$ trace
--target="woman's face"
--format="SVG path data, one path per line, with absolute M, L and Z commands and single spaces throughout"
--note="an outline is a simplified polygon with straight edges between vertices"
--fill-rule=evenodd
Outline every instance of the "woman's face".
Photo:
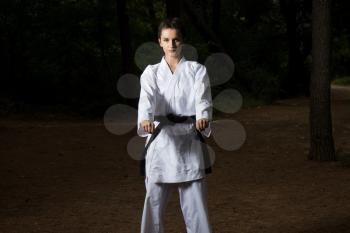
M 175 29 L 170 28 L 166 28 L 161 31 L 161 35 L 159 39 L 159 43 L 160 45 L 163 49 L 165 56 L 168 57 L 178 58 L 181 56 L 182 44 L 182 39 L 177 30 Z

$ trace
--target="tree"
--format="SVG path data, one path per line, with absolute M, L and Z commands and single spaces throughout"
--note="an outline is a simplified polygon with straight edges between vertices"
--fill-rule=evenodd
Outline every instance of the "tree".
M 300 49 L 301 39 L 299 34 L 297 30 L 299 23 L 297 20 L 297 11 L 300 10 L 300 2 L 293 0 L 279 0 L 280 8 L 281 12 L 284 17 L 286 23 L 286 27 L 288 39 L 288 74 L 285 80 L 283 80 L 282 87 L 287 95 L 302 94 L 308 95 L 308 81 L 306 76 L 306 72 L 304 69 L 303 64 L 305 57 L 302 56 Z
M 212 2 L 212 31 L 218 35 L 220 34 L 220 20 L 221 0 L 215 0 L 213 1 Z
M 225 47 L 221 39 L 217 33 L 219 30 L 219 26 L 220 20 L 219 22 L 221 3 L 219 2 L 218 1 L 215 5 L 213 2 L 213 14 L 212 19 L 214 20 L 212 23 L 212 27 L 208 26 L 208 25 L 204 18 L 206 18 L 201 14 L 197 13 L 195 5 L 190 1 L 183 1 L 184 6 L 184 10 L 188 17 L 204 40 L 210 42 L 210 46 L 209 49 L 213 52 L 225 52 Z M 218 27 L 214 30 L 213 31 L 213 27 Z
M 331 104 L 330 97 L 330 47 L 331 30 L 330 22 L 331 0 L 313 0 L 312 17 L 312 70 L 310 88 L 310 112 L 309 116 L 310 128 L 310 143 L 309 160 L 330 161 L 335 160 L 335 153 L 332 129 Z
M 132 52 L 130 40 L 129 19 L 128 15 L 126 13 L 126 1 L 124 0 L 117 0 L 117 11 L 119 27 L 120 39 L 121 44 L 122 66 L 122 72 L 125 73 L 130 73 L 132 70 Z

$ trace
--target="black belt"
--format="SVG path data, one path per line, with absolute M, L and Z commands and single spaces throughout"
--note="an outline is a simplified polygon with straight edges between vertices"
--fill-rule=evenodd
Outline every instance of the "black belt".
M 145 160 L 147 152 L 148 149 L 150 145 L 158 135 L 160 132 L 163 125 L 173 125 L 177 123 L 183 123 L 190 120 L 194 120 L 196 119 L 195 115 L 187 116 L 182 116 L 171 114 L 169 114 L 165 116 L 155 116 L 154 119 L 155 120 L 160 122 L 157 127 L 156 127 L 147 144 L 145 147 L 141 156 L 140 165 L 140 173 L 141 177 L 146 175 L 145 166 Z M 199 139 L 203 144 L 201 144 L 204 158 L 205 170 L 205 174 L 213 173 L 212 172 L 210 161 L 209 152 L 207 148 L 204 144 L 205 144 L 205 142 L 204 138 L 200 132 L 196 128 L 196 134 Z

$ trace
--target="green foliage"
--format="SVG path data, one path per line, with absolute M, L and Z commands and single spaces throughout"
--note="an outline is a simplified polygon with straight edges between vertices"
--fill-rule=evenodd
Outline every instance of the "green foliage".
M 349 75 L 349 67 L 348 69 L 350 62 L 350 34 L 342 34 L 335 36 L 333 40 L 333 48 L 334 50 L 332 54 L 332 70 L 334 71 L 334 75 L 337 76 L 342 76 Z
M 266 105 L 271 102 L 270 101 L 255 97 L 248 93 L 247 92 L 244 96 L 243 94 L 243 106 L 241 107 L 246 108 L 257 107 L 265 105 Z
M 8 6 L 14 10 L 3 13 L 5 27 L 9 19 L 14 19 L 8 29 L 8 37 L 3 39 L 9 45 L 8 56 L 12 57 L 12 66 L 17 68 L 9 72 L 19 80 L 15 80 L 10 76 L 5 84 L 5 89 L 12 85 L 17 85 L 16 93 L 12 93 L 15 97 L 19 97 L 30 103 L 59 104 L 78 105 L 104 95 L 112 84 L 107 77 L 112 75 L 110 60 L 115 60 L 120 52 L 116 43 L 117 35 L 112 35 L 112 29 L 116 23 L 108 22 L 114 18 L 113 8 L 107 7 L 101 13 L 97 1 L 37 1 L 33 2 L 19 1 Z M 108 14 L 109 18 L 103 15 Z
M 341 77 L 343 78 L 338 78 L 332 81 L 332 84 L 341 85 L 350 85 L 350 77 Z
M 244 91 L 248 93 L 251 99 L 259 99 L 263 102 L 267 102 L 271 101 L 279 95 L 280 89 L 280 81 L 278 77 L 265 69 L 258 67 L 256 67 L 251 69 L 247 69 L 242 73 L 240 78 L 245 81 L 240 83 Z
M 3 101 L 3 105 L 13 109 L 12 100 L 23 103 L 70 106 L 86 113 L 98 112 L 110 103 L 125 101 L 118 94 L 115 87 L 118 79 L 122 75 L 122 65 L 120 38 L 121 33 L 118 27 L 117 1 L 113 0 L 98 1 L 94 0 L 43 0 L 29 1 L 19 0 L 13 1 L 0 1 L 0 37 L 1 63 L 1 95 L 10 101 Z M 186 10 L 180 14 L 186 23 L 187 35 L 187 43 L 193 45 L 197 50 L 201 64 L 213 52 L 213 48 L 223 48 L 224 52 L 231 56 L 235 64 L 234 80 L 230 84 L 244 94 L 245 105 L 249 106 L 260 105 L 279 97 L 282 92 L 280 83 L 287 78 L 289 58 L 287 29 L 285 19 L 281 13 L 279 1 L 265 0 L 258 1 L 252 0 L 221 0 L 220 27 L 216 36 L 218 40 L 203 34 L 196 23 L 192 22 Z M 146 0 L 132 0 L 126 2 L 125 14 L 129 17 L 130 43 L 133 55 L 138 46 L 145 42 L 156 40 L 158 23 L 166 16 L 166 2 L 161 0 L 152 1 Z M 349 25 L 347 20 L 350 4 L 346 1 L 337 1 L 334 6 L 333 15 L 333 73 L 335 77 L 349 77 L 350 41 Z M 309 2 L 298 0 L 296 34 L 300 40 L 299 48 L 302 61 L 308 72 L 310 68 L 310 54 L 311 18 Z M 192 3 L 195 7 L 194 12 L 199 21 L 213 32 L 212 24 L 213 20 L 212 1 L 200 1 L 196 0 Z M 349 78 L 334 81 L 334 83 L 348 84 Z M 140 71 L 134 65 L 134 73 L 139 75 Z

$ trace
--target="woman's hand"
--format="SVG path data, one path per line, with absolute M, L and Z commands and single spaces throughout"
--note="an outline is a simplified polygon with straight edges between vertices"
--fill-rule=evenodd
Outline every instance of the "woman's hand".
M 202 118 L 196 121 L 196 126 L 197 130 L 201 131 L 208 127 L 209 123 L 208 119 L 204 118 Z
M 141 122 L 141 126 L 144 130 L 145 131 L 148 133 L 152 134 L 154 132 L 155 126 L 153 122 L 149 120 L 144 120 Z

